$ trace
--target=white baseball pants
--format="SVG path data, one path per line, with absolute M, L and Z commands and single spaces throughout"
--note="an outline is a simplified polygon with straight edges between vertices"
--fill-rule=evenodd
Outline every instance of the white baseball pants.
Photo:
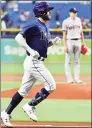
M 29 56 L 27 56 L 24 62 L 24 75 L 22 81 L 22 85 L 20 89 L 18 91 L 21 96 L 25 97 L 31 89 L 37 80 L 41 82 L 44 86 L 46 90 L 50 92 L 50 93 L 56 89 L 56 85 L 55 81 L 53 77 L 46 67 L 44 65 L 42 61 L 35 59 L 33 59 Z
M 68 52 L 66 53 L 65 60 L 65 70 L 66 76 L 68 80 L 71 79 L 72 79 L 71 71 L 70 67 L 72 54 L 73 56 L 74 54 L 74 77 L 75 79 L 79 79 L 80 71 L 80 55 L 81 45 L 81 41 L 79 40 L 67 40 L 67 42 Z

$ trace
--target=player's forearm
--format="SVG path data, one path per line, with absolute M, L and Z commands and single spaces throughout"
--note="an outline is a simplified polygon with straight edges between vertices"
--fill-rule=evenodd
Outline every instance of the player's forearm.
M 67 44 L 67 42 L 66 44 L 67 40 L 66 32 L 63 32 L 63 43 L 66 48 Z
M 33 54 L 33 49 L 32 49 L 28 46 L 26 41 L 24 37 L 20 34 L 18 34 L 15 38 L 16 42 L 22 47 L 26 50 L 31 54 Z
M 67 46 L 66 39 L 63 39 L 63 43 L 65 47 Z

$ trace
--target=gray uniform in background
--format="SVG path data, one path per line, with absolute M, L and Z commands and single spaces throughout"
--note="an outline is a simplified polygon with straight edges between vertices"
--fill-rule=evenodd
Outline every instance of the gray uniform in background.
M 80 18 L 76 17 L 74 20 L 69 17 L 70 18 L 68 18 L 63 21 L 62 30 L 65 31 L 66 31 L 67 35 L 67 42 L 66 42 L 67 44 L 68 52 L 66 52 L 65 59 L 65 73 L 67 78 L 67 82 L 73 82 L 73 80 L 70 68 L 71 58 L 73 54 L 74 56 L 74 80 L 77 81 L 79 80 L 80 70 L 80 57 L 81 41 L 81 35 L 82 27 Z

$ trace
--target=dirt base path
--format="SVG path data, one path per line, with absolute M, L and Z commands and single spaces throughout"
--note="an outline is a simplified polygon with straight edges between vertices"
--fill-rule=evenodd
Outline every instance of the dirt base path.
M 74 85 L 62 84 L 57 84 L 57 89 L 47 98 L 52 99 L 86 99 L 84 100 L 89 99 L 91 99 L 91 86 L 89 85 L 75 84 L 77 85 L 72 84 Z M 1 97 L 6 98 L 11 98 L 18 89 L 17 87 L 16 89 L 14 89 L 3 91 L 1 93 Z M 34 96 L 36 92 L 38 92 L 43 86 L 41 85 L 37 85 L 39 86 L 34 86 L 31 91 L 30 91 L 28 96 L 25 98 L 30 98 Z
M 66 84 L 66 79 L 64 75 L 54 75 L 54 78 L 57 84 L 57 88 L 56 91 L 55 91 L 47 98 L 54 99 L 91 99 L 91 76 L 89 75 L 85 75 L 81 76 L 82 80 L 86 83 L 80 84 Z M 9 75 L 2 75 L 1 78 L 2 81 L 16 81 L 21 80 L 23 75 L 22 74 L 20 75 L 16 75 L 13 74 Z M 10 98 L 14 95 L 13 94 L 19 89 L 17 88 L 9 90 L 5 91 L 2 91 L 1 95 L 4 99 L 4 97 L 9 98 Z M 35 86 L 26 98 L 30 98 L 34 96 L 36 92 L 40 90 L 41 87 L 44 87 L 41 85 L 37 85 L 39 86 Z M 59 83 L 60 81 L 60 85 Z
M 84 128 L 85 127 L 89 128 L 87 127 L 91 127 L 91 123 L 76 123 L 70 122 L 72 123 L 64 122 L 36 122 L 38 123 L 32 122 L 12 122 L 12 123 L 14 126 L 14 128 L 61 128 L 62 126 L 62 128 L 66 127 L 70 128 L 69 127 L 73 128 L 71 127 L 75 128 L 73 127 L 79 127 L 77 128 L 82 127 Z M 2 123 L 1 128 L 4 128 L 4 126 Z

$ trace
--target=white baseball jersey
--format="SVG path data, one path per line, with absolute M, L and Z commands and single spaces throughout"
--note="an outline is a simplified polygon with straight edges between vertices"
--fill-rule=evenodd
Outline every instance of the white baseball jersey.
M 62 26 L 62 30 L 67 32 L 67 39 L 80 38 L 81 38 L 80 32 L 82 31 L 82 26 L 80 18 L 76 17 L 74 20 L 69 17 L 70 18 L 65 19 L 63 22 Z

